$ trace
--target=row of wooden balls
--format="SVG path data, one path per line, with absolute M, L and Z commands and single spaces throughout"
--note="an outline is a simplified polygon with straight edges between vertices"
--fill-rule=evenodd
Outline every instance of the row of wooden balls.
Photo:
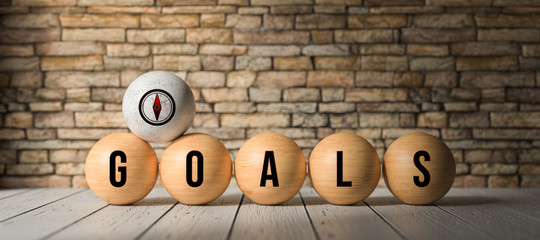
M 158 162 L 155 152 L 147 142 L 130 133 L 116 133 L 107 136 L 97 142 L 90 151 L 86 160 L 85 171 L 87 181 L 90 188 L 98 197 L 111 204 L 131 204 L 144 198 L 154 187 L 158 172 Z M 452 186 L 455 174 L 455 162 L 452 154 L 446 145 L 436 137 L 421 133 L 412 133 L 401 137 L 391 144 L 384 156 L 383 175 L 387 186 L 394 195 L 404 203 L 419 205 L 430 204 L 442 198 Z M 325 138 L 316 145 L 309 158 L 309 174 L 312 185 L 319 195 L 330 203 L 342 205 L 354 204 L 363 200 L 371 194 L 377 185 L 381 175 L 381 164 L 377 153 L 370 143 L 360 136 L 349 133 L 336 133 Z M 304 182 L 306 174 L 306 162 L 302 151 L 294 141 L 284 135 L 273 133 L 264 133 L 252 137 L 241 147 L 236 156 L 234 164 L 236 180 L 240 189 L 245 195 L 258 204 L 271 205 L 284 203 L 298 193 Z M 232 171 L 232 162 L 228 151 L 218 139 L 206 134 L 187 134 L 173 141 L 164 152 L 159 165 L 159 171 L 164 187 L 180 203 L 197 205 L 209 203 L 223 194 L 230 182 Z

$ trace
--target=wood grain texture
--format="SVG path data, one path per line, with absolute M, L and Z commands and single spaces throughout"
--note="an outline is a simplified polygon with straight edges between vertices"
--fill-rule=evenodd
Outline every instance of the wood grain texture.
M 160 174 L 163 184 L 169 193 L 176 199 L 182 203 L 187 204 L 205 204 L 215 200 L 226 190 L 231 179 L 232 171 L 232 161 L 229 152 L 219 140 L 207 134 L 189 134 L 181 137 L 170 144 L 164 152 L 160 162 Z M 199 186 L 193 187 L 188 184 L 186 175 L 187 171 L 186 163 L 188 154 L 193 151 L 198 151 L 202 157 L 202 164 L 203 172 L 202 176 L 198 176 L 198 157 L 189 158 L 192 164 L 191 172 L 192 174 L 190 180 L 194 182 L 201 181 Z
M 158 169 L 158 162 L 154 151 L 148 143 L 131 133 L 113 133 L 99 140 L 92 148 L 88 154 L 85 165 L 85 173 L 86 179 L 90 188 L 98 197 L 111 204 L 121 205 L 134 203 L 145 197 L 153 188 L 157 179 Z M 116 169 L 122 167 L 126 167 L 126 181 L 124 185 L 120 187 L 116 187 L 111 184 L 110 175 L 110 155 L 116 151 L 122 151 L 126 157 L 126 163 L 120 163 L 120 157 L 116 157 Z M 115 178 L 116 181 L 121 181 L 121 172 L 117 170 Z
M 100 200 L 89 190 L 84 191 L 36 209 L 24 214 L 0 223 L 0 230 L 3 239 L 34 239 L 43 238 L 64 228 L 100 209 L 108 204 Z M 94 231 L 99 231 L 99 229 L 94 229 Z M 68 191 L 64 189 L 63 191 Z
M 281 205 L 270 206 L 257 204 L 245 197 L 239 210 L 231 235 L 231 239 L 308 239 L 315 239 L 316 235 L 313 229 L 301 199 L 298 194 L 291 199 Z
M 177 204 L 152 226 L 140 239 L 226 239 L 234 221 L 236 212 L 242 198 L 242 192 L 236 187 L 229 187 L 218 199 L 206 205 L 198 206 Z
M 140 235 L 170 209 L 177 201 L 170 197 L 164 188 L 155 188 L 146 198 L 132 205 L 120 206 L 110 205 L 95 213 L 81 220 L 61 231 L 51 236 L 51 239 L 134 239 Z
M 83 190 L 78 189 L 45 189 L 35 189 L 7 198 L 0 200 L 0 221 L 3 221 L 12 217 L 20 214 L 37 208 L 62 198 Z
M 314 227 L 321 239 L 400 239 L 400 235 L 370 208 L 362 202 L 349 206 L 338 206 L 328 203 L 317 194 L 313 188 L 305 187 L 301 189 L 300 193 L 312 222 Z
M 311 182 L 318 194 L 330 203 L 346 205 L 358 203 L 368 197 L 374 190 L 380 178 L 381 167 L 378 155 L 372 145 L 363 138 L 355 134 L 347 133 L 336 133 L 325 138 L 318 143 L 311 153 L 309 161 L 309 174 Z M 350 182 L 350 186 L 338 186 L 338 177 L 340 182 Z M 340 151 L 341 157 L 340 170 L 338 170 L 338 151 Z
M 245 195 L 253 201 L 260 204 L 270 205 L 283 203 L 290 199 L 298 193 L 304 181 L 306 173 L 306 162 L 303 153 L 296 143 L 289 138 L 280 134 L 272 133 L 264 133 L 255 136 L 248 140 L 240 149 L 235 158 L 235 173 L 236 179 L 240 188 Z M 279 187 L 274 187 L 272 180 L 267 180 L 266 186 L 261 187 L 261 180 L 265 158 L 265 152 L 272 151 L 275 158 L 276 173 L 272 173 L 269 165 L 267 174 L 274 174 L 278 176 Z
M 399 199 L 405 203 L 416 205 L 424 205 L 433 203 L 442 198 L 452 186 L 455 176 L 456 168 L 454 158 L 449 148 L 439 139 L 431 135 L 423 133 L 412 133 L 400 137 L 390 145 L 385 154 L 383 162 L 383 174 L 386 185 L 391 192 Z M 417 157 L 418 161 L 429 174 L 429 182 L 427 182 L 427 175 L 419 170 L 421 169 L 415 163 L 415 155 L 423 151 L 429 155 L 429 162 L 425 156 Z M 428 184 L 425 186 L 418 186 L 415 182 L 414 177 L 418 177 L 417 181 Z

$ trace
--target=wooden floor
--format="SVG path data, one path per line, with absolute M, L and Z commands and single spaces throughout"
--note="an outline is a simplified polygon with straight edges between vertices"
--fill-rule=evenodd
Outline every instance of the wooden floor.
M 204 206 L 189 206 L 178 203 L 162 188 L 156 188 L 143 200 L 131 206 L 112 206 L 99 199 L 89 189 L 0 189 L 0 239 L 7 239 L 540 239 L 540 189 L 452 189 L 444 198 L 431 206 L 413 206 L 401 204 L 386 188 L 379 188 L 365 201 L 354 206 L 338 206 L 329 204 L 320 198 L 311 187 L 305 186 L 293 199 L 280 206 L 264 206 L 255 204 L 232 184 L 218 200 Z

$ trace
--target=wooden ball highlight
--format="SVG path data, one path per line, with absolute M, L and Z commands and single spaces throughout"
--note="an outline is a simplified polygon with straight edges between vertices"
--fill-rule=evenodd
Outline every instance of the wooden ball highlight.
M 390 145 L 384 156 L 383 163 L 383 175 L 387 186 L 392 193 L 400 200 L 405 203 L 415 205 L 424 205 L 434 203 L 443 197 L 450 189 L 454 181 L 456 171 L 454 158 L 449 148 L 439 139 L 431 135 L 423 133 L 410 133 L 399 138 Z
M 131 133 L 115 133 L 107 136 L 98 141 L 90 150 L 86 159 L 85 170 L 86 179 L 90 188 L 96 196 L 109 203 L 115 205 L 122 205 L 134 203 L 142 199 L 151 191 L 155 184 L 158 172 L 158 162 L 154 151 L 148 143 Z
M 209 203 L 222 195 L 229 185 L 232 173 L 232 161 L 228 151 L 222 143 L 217 139 L 209 135 L 197 133 L 185 135 L 175 140 L 166 148 L 161 159 L 160 166 L 160 174 L 163 184 L 168 192 L 177 200 L 184 204 L 197 205 Z
M 296 143 L 288 137 L 275 133 L 264 133 L 255 136 L 248 140 L 240 149 L 235 159 L 235 176 L 239 187 L 246 196 L 253 201 L 259 204 L 272 205 L 283 203 L 287 201 L 297 194 L 303 184 L 306 173 L 306 162 L 303 153 Z
M 311 182 L 314 188 L 320 196 L 332 204 L 345 205 L 349 205 L 357 203 L 368 197 L 375 189 L 379 180 L 381 169 L 380 160 L 377 153 L 371 144 L 363 138 L 355 134 L 347 133 L 336 133 L 325 138 L 318 143 L 313 150 L 310 156 L 309 163 L 309 174 Z

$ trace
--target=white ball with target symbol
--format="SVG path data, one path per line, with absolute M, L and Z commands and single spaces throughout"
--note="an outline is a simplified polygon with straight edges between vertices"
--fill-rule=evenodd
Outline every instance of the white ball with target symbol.
M 144 140 L 151 142 L 166 142 L 171 141 L 180 136 L 189 129 L 194 118 L 195 114 L 195 102 L 193 94 L 188 85 L 179 77 L 174 74 L 163 71 L 152 71 L 144 74 L 135 79 L 129 86 L 124 95 L 122 106 L 123 116 L 129 129 L 136 135 Z

